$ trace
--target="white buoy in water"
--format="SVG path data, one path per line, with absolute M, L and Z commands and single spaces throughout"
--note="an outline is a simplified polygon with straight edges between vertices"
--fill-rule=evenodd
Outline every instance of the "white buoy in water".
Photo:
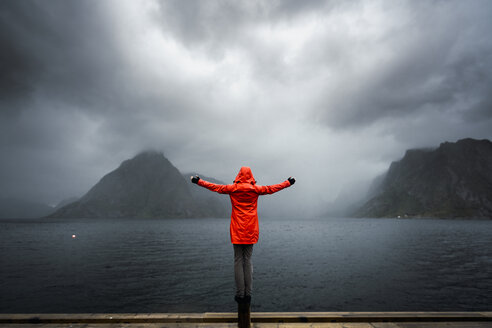
M 76 238 L 76 235 L 74 234 L 73 233 L 72 238 Z

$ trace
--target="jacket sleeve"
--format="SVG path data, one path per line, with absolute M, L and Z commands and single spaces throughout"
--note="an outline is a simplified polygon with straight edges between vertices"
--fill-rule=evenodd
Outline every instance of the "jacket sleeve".
M 224 185 L 216 184 L 200 179 L 197 184 L 212 191 L 222 194 L 228 194 L 231 192 L 233 185 Z
M 282 183 L 273 185 L 265 186 L 261 186 L 257 185 L 256 188 L 257 192 L 259 195 L 272 194 L 290 186 L 290 182 L 287 180 L 283 182 Z

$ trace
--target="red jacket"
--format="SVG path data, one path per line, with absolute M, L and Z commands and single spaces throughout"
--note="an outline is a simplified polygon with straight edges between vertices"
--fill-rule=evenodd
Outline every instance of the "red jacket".
M 257 243 L 259 235 L 259 228 L 257 210 L 257 202 L 259 195 L 270 194 L 277 192 L 285 188 L 290 186 L 290 182 L 287 180 L 279 184 L 267 186 L 262 186 L 256 185 L 251 169 L 248 167 L 241 167 L 241 168 L 233 184 L 229 185 L 221 185 L 208 182 L 200 179 L 197 184 L 212 191 L 224 194 L 229 194 L 232 206 L 230 229 L 231 242 L 234 244 L 252 244 Z

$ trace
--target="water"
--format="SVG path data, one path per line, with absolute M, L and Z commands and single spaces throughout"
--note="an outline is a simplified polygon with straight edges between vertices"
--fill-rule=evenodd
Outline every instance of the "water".
M 492 221 L 364 219 L 260 219 L 260 239 L 253 252 L 254 278 L 252 311 L 491 311 L 492 297 Z M 0 313 L 26 312 L 223 312 L 235 311 L 233 272 L 233 250 L 229 240 L 229 221 L 224 219 L 129 220 L 0 220 Z

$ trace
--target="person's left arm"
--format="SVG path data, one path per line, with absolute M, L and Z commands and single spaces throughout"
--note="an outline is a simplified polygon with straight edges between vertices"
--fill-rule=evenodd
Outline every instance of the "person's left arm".
M 258 195 L 272 194 L 281 190 L 285 188 L 289 187 L 295 183 L 295 178 L 291 177 L 288 178 L 288 179 L 281 183 L 273 185 L 266 186 L 262 186 L 256 185 L 255 188 L 257 191 Z

